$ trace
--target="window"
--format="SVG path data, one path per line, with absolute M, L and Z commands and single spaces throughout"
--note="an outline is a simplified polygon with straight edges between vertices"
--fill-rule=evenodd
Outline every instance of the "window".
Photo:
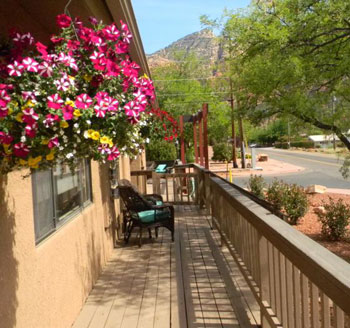
M 41 241 L 59 227 L 66 221 L 74 216 L 83 208 L 91 202 L 91 189 L 90 166 L 88 161 L 82 161 L 73 175 L 68 166 L 64 165 L 59 165 L 54 169 L 35 172 L 32 177 L 34 208 L 34 215 L 35 237 L 37 243 Z

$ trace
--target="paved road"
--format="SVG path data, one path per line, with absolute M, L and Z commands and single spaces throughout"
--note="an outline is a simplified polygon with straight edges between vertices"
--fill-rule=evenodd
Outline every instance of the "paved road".
M 343 179 L 339 170 L 342 165 L 342 160 L 337 159 L 335 156 L 327 155 L 323 155 L 312 153 L 297 152 L 270 148 L 261 148 L 256 149 L 258 154 L 263 153 L 267 154 L 270 158 L 285 162 L 305 168 L 303 172 L 285 174 L 272 176 L 264 176 L 265 180 L 268 182 L 272 181 L 275 177 L 282 179 L 289 183 L 296 183 L 303 186 L 315 184 L 323 185 L 329 188 L 333 188 L 350 189 L 350 180 Z M 242 187 L 246 187 L 246 184 L 249 177 L 242 177 L 240 178 L 236 178 L 234 182 Z M 260 174 L 258 170 L 256 174 Z

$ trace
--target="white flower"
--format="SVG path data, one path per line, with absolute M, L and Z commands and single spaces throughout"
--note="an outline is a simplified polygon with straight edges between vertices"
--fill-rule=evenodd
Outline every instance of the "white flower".
M 21 142 L 25 143 L 27 139 L 26 138 L 25 136 L 22 136 L 20 139 Z
M 67 159 L 69 159 L 75 156 L 74 155 L 73 153 L 68 153 L 66 156 Z
M 60 133 L 61 136 L 63 136 L 65 132 L 64 131 L 62 128 L 59 133 Z
M 79 130 L 81 129 L 77 130 L 77 133 L 79 133 L 79 135 L 81 131 Z
M 90 120 L 86 120 L 86 124 L 91 125 L 91 121 Z
M 146 143 L 149 143 L 150 141 L 149 137 L 148 139 L 147 137 L 145 140 Z
M 86 139 L 90 138 L 88 136 L 88 131 L 84 131 L 84 134 L 83 135 L 85 139 Z
M 60 151 L 64 150 L 64 147 L 63 146 L 59 146 L 59 150 L 62 150 Z
M 79 128 L 79 124 L 77 123 L 76 122 L 73 126 L 75 127 L 73 128 L 77 128 L 75 129 Z

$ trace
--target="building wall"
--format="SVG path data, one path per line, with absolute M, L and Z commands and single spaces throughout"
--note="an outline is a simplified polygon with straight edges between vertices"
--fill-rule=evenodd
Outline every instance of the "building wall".
M 93 162 L 91 166 L 92 180 L 93 203 L 38 245 L 35 245 L 32 190 L 31 177 L 23 178 L 27 171 L 19 171 L 11 173 L 6 176 L 0 176 L 0 328 L 18 327 L 35 328 L 48 327 L 52 328 L 61 327 L 70 327 L 78 314 L 86 298 L 103 267 L 110 256 L 113 248 L 114 230 L 114 224 L 119 214 L 119 201 L 113 202 L 110 197 L 109 174 L 108 168 Z M 128 158 L 123 158 L 121 162 L 120 174 L 122 179 L 128 172 Z

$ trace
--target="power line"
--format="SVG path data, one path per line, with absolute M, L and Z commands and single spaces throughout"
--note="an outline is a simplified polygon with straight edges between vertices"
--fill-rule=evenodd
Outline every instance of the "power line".
M 157 94 L 157 97 L 170 97 L 175 96 L 192 95 L 206 95 L 223 94 L 231 92 L 229 91 L 218 91 L 216 92 L 200 93 L 185 93 L 169 94 Z
M 181 81 L 185 81 L 202 80 L 219 79 L 229 79 L 226 77 L 218 77 L 212 76 L 214 77 L 210 77 L 190 78 L 179 79 L 165 80 L 151 80 L 154 82 L 170 82 Z

